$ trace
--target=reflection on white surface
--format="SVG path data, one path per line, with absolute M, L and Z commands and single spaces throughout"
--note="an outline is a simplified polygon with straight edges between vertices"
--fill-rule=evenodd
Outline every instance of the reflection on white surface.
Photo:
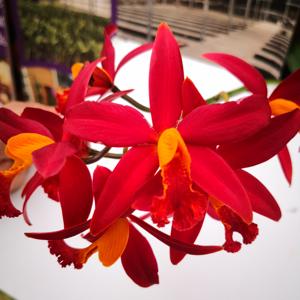
M 252 245 L 244 246 L 238 254 L 230 254 L 225 252 L 202 256 L 187 256 L 179 266 L 173 266 L 169 261 L 167 247 L 142 231 L 149 238 L 159 264 L 160 285 L 145 289 L 136 286 L 126 275 L 119 261 L 111 268 L 104 268 L 98 261 L 96 254 L 79 272 L 71 267 L 63 269 L 49 253 L 46 242 L 28 239 L 22 234 L 27 231 L 49 231 L 61 228 L 60 211 L 56 203 L 46 198 L 40 189 L 35 193 L 29 205 L 29 212 L 34 226 L 27 227 L 22 219 L 1 219 L 0 230 L 1 243 L 0 254 L 0 288 L 20 300 L 87 299 L 91 300 L 102 299 L 160 299 L 199 299 L 212 300 L 216 299 L 245 300 L 251 299 L 293 300 L 300 299 L 299 275 L 300 271 L 300 158 L 298 151 L 300 144 L 300 137 L 298 136 L 288 145 L 291 151 L 294 168 L 294 175 L 292 187 L 288 186 L 283 176 L 276 158 L 250 170 L 254 174 L 268 187 L 278 201 L 282 209 L 283 216 L 279 224 L 256 215 L 253 220 L 259 224 L 260 233 L 257 239 Z M 229 90 L 239 86 L 239 82 L 226 72 L 210 64 L 184 59 L 185 75 L 191 78 L 205 97 L 209 97 L 222 90 Z M 135 88 L 132 96 L 138 100 L 147 103 L 148 68 L 150 55 L 148 52 L 129 64 L 118 74 L 117 85 L 122 89 Z M 223 244 L 223 227 L 208 218 L 197 242 L 201 244 Z M 136 45 L 132 43 L 116 39 L 118 59 Z M 13 196 L 17 207 L 22 207 L 19 192 Z M 74 245 L 80 243 L 76 238 Z

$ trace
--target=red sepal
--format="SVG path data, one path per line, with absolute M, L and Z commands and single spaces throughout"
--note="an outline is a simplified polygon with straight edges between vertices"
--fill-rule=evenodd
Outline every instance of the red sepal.
M 148 287 L 154 284 L 159 284 L 158 267 L 157 262 L 151 247 L 149 243 L 145 237 L 139 233 L 131 223 L 129 226 L 129 237 L 127 245 L 121 257 L 121 261 L 124 269 L 127 275 L 137 284 L 142 287 Z
M 10 194 L 11 179 L 7 178 L 0 173 L 0 219 L 5 216 L 10 218 L 17 217 L 22 213 L 19 210 L 15 208 L 11 201 Z
M 163 194 L 163 188 L 162 181 L 161 172 L 159 172 L 149 180 L 144 185 L 134 196 L 132 207 L 134 209 L 145 211 L 150 211 L 153 199 L 155 196 L 159 196 Z
M 232 102 L 217 104 L 203 105 L 194 110 L 185 117 L 179 125 L 178 129 L 186 143 L 189 143 L 201 145 L 215 145 L 237 141 L 248 137 L 254 134 L 264 127 L 269 123 L 271 115 L 270 108 L 264 97 L 257 95 L 252 95 L 239 102 Z
M 138 55 L 149 50 L 153 47 L 153 43 L 147 43 L 137 47 L 137 48 L 131 51 L 125 56 L 123 58 L 118 65 L 116 70 L 115 75 L 116 75 L 121 68 L 132 59 Z
M 241 181 L 247 192 L 250 200 L 253 211 L 273 220 L 278 221 L 281 217 L 281 213 L 280 208 L 272 195 L 266 187 L 256 178 L 252 175 L 243 170 L 236 170 L 236 173 Z
M 184 81 L 182 87 L 182 106 L 183 116 L 187 115 L 189 113 L 198 107 L 206 104 L 206 102 L 195 86 L 193 82 L 187 77 Z
M 254 135 L 244 140 L 220 146 L 217 151 L 231 166 L 237 169 L 253 166 L 261 163 L 271 158 L 279 152 L 299 131 L 300 117 L 300 110 L 296 110 L 289 113 L 280 115 L 271 119 L 270 124 Z
M 278 158 L 285 177 L 290 186 L 292 182 L 292 176 L 293 170 L 291 158 L 291 157 L 288 149 L 286 145 L 278 154 Z
M 42 124 L 47 128 L 48 128 L 52 135 L 54 139 L 54 140 L 58 141 L 61 140 L 62 134 L 63 119 L 61 118 L 56 114 L 52 113 L 52 112 L 37 108 L 30 107 L 26 107 L 22 113 L 21 116 L 28 119 L 34 120 Z
M 72 156 L 67 158 L 64 166 L 59 174 L 59 200 L 61 205 L 64 223 L 65 228 L 71 227 L 82 223 L 87 220 L 92 206 L 93 197 L 92 192 L 92 183 L 89 171 L 84 163 L 77 156 Z
M 67 142 L 57 142 L 59 143 L 54 143 L 33 152 L 32 155 L 34 164 L 37 170 L 42 176 L 44 178 L 48 178 L 57 174 L 58 174 L 63 167 L 65 163 L 67 158 L 75 154 L 77 150 L 71 143 Z
M 48 129 L 42 124 L 34 120 L 27 119 L 20 116 L 6 108 L 0 108 L 0 139 L 6 144 L 8 139 L 13 136 L 22 133 L 36 133 L 47 136 L 52 138 L 52 135 Z
M 192 161 L 191 166 L 191 173 L 193 181 L 204 191 L 209 195 L 216 199 L 220 202 L 230 207 L 248 223 L 252 222 L 252 208 L 247 194 L 242 184 L 235 173 L 227 163 L 214 151 L 209 148 L 192 146 L 188 146 Z
M 151 128 L 142 114 L 134 108 L 118 104 L 107 102 L 101 102 L 97 103 L 93 102 L 85 102 L 75 107 L 68 112 L 65 124 L 65 129 L 82 139 L 94 142 L 100 142 L 108 146 L 123 147 L 146 143 L 152 143 L 156 141 L 156 134 L 152 128 Z
M 203 225 L 204 217 L 199 223 L 192 228 L 188 230 L 183 231 L 179 231 L 174 228 L 174 226 L 172 226 L 171 235 L 171 237 L 175 239 L 189 244 L 193 244 L 197 238 Z M 181 261 L 182 261 L 186 254 L 185 252 L 182 252 L 170 247 L 170 259 L 172 263 L 172 264 L 176 265 Z
M 86 96 L 90 79 L 98 63 L 100 63 L 103 59 L 104 58 L 99 58 L 91 63 L 87 63 L 80 72 L 74 81 L 70 89 L 68 99 L 66 104 L 65 109 L 66 112 L 75 105 L 80 103 L 83 102 Z
M 67 228 L 65 228 L 61 230 L 49 232 L 28 232 L 24 235 L 30 238 L 41 240 L 61 240 L 69 238 L 75 236 L 80 233 L 88 229 L 90 224 L 90 220 L 89 220 L 80 224 Z
M 95 203 L 97 204 L 97 202 L 102 192 L 106 182 L 109 177 L 111 173 L 111 172 L 108 168 L 101 166 L 97 166 L 93 174 L 93 191 Z
M 300 105 L 300 93 L 299 89 L 300 75 L 300 69 L 299 69 L 291 74 L 278 85 L 269 98 L 270 101 L 280 98 L 287 99 L 285 100 L 293 101 Z
M 212 61 L 220 65 L 225 68 L 242 82 L 248 90 L 254 94 L 259 94 L 267 98 L 267 87 L 264 79 L 262 75 L 253 67 L 246 62 L 237 57 L 228 54 L 220 53 L 206 53 L 201 56 L 207 59 Z
M 181 88 L 184 79 L 182 61 L 178 45 L 167 24 L 164 23 L 159 26 L 151 55 L 149 79 L 149 94 L 151 114 L 153 125 L 157 132 L 160 132 L 167 128 L 175 126 L 181 114 Z
M 108 179 L 101 194 L 100 199 L 98 199 L 96 208 L 92 219 L 91 228 L 91 233 L 96 236 L 105 229 L 117 219 L 127 212 L 131 207 L 134 195 L 143 185 L 147 181 L 154 175 L 158 167 L 158 161 L 155 147 L 153 146 L 132 148 L 124 155 Z
M 204 255 L 209 254 L 223 250 L 223 247 L 219 246 L 203 246 L 192 244 L 186 243 L 173 238 L 166 234 L 160 231 L 155 228 L 134 215 L 130 215 L 129 218 L 135 223 L 141 227 L 156 238 L 165 244 L 179 251 L 184 252 L 188 254 L 195 255 Z

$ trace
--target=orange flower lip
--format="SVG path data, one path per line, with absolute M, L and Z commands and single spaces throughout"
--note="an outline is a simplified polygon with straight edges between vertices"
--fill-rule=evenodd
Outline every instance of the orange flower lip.
M 163 131 L 158 141 L 158 153 L 159 163 L 161 170 L 163 189 L 163 195 L 159 197 L 155 197 L 152 202 L 152 220 L 160 226 L 163 226 L 168 223 L 168 216 L 173 213 L 173 225 L 178 231 L 191 229 L 203 219 L 206 212 L 207 202 L 207 195 L 204 193 L 200 193 L 192 189 L 192 180 L 190 172 L 191 158 L 185 143 L 177 129 L 173 128 L 170 128 Z
M 300 106 L 294 102 L 286 99 L 280 98 L 271 100 L 269 104 L 273 115 L 275 115 L 275 116 L 290 112 L 296 109 L 300 109 Z

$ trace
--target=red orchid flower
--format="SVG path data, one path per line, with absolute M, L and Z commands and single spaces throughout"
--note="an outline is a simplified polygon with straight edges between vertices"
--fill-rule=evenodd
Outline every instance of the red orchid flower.
M 68 228 L 86 221 L 92 206 L 92 185 L 89 172 L 81 157 L 85 155 L 86 143 L 64 131 L 63 126 L 64 120 L 58 116 L 50 112 L 34 108 L 26 108 L 20 117 L 7 109 L 1 108 L 0 113 L 1 127 L 0 136 L 6 145 L 6 153 L 14 162 L 11 168 L 0 173 L 0 183 L 2 187 L 2 193 L 0 199 L 0 210 L 1 216 L 6 216 L 13 217 L 19 215 L 20 211 L 16 210 L 11 203 L 9 193 L 11 181 L 20 172 L 34 163 L 37 170 L 35 174 L 26 185 L 22 194 L 25 198 L 23 206 L 24 220 L 30 224 L 26 209 L 29 198 L 38 186 L 42 185 L 49 196 L 53 199 L 59 201 L 62 208 L 64 223 L 65 227 Z M 96 66 L 100 60 L 89 63 L 82 69 L 72 85 L 66 107 L 66 111 L 75 104 L 84 101 L 89 80 Z M 74 177 L 73 174 L 79 174 Z
M 97 235 L 107 228 L 118 218 L 124 215 L 132 206 L 135 193 L 161 169 L 163 193 L 152 201 L 151 215 L 154 222 L 161 226 L 169 222 L 168 217 L 173 216 L 172 229 L 182 232 L 192 229 L 203 221 L 207 208 L 209 195 L 231 209 L 248 224 L 252 221 L 252 209 L 246 191 L 235 173 L 221 156 L 213 150 L 218 145 L 238 141 L 253 135 L 268 124 L 270 117 L 270 111 L 262 96 L 251 96 L 237 103 L 203 105 L 189 112 L 185 108 L 193 107 L 194 103 L 182 104 L 183 71 L 181 57 L 177 43 L 167 25 L 163 24 L 159 27 L 153 49 L 150 66 L 149 83 L 150 103 L 153 128 L 151 128 L 142 115 L 133 108 L 112 103 L 83 103 L 70 110 L 66 117 L 66 129 L 81 138 L 114 147 L 132 147 L 123 157 L 107 181 L 95 210 L 90 229 L 92 235 Z M 199 189 L 193 188 L 194 183 Z
M 110 25 L 106 26 L 104 32 L 104 43 L 103 48 L 100 54 L 100 58 L 91 63 L 81 64 L 83 63 L 77 63 L 72 66 L 72 73 L 73 79 L 77 81 L 78 87 L 76 90 L 80 95 L 74 94 L 70 95 L 70 89 L 67 88 L 57 92 L 56 96 L 57 104 L 56 108 L 58 112 L 64 115 L 68 109 L 78 102 L 76 99 L 82 99 L 82 95 L 88 96 L 97 95 L 102 95 L 109 90 L 114 87 L 114 79 L 121 68 L 132 59 L 140 54 L 149 50 L 152 48 L 152 43 L 147 43 L 140 46 L 131 51 L 121 60 L 115 69 L 115 50 L 111 40 L 118 28 L 113 24 Z M 93 79 L 91 86 L 88 84 L 91 79 L 91 74 Z M 82 68 L 86 69 L 85 73 L 80 72 Z M 101 61 L 102 67 L 98 66 Z M 93 72 L 89 75 L 89 70 Z M 132 90 L 128 90 L 127 93 L 131 91 Z M 81 85 L 81 88 L 78 86 Z M 114 93 L 118 94 L 118 92 Z M 122 96 L 122 94 L 118 95 Z
M 117 33 L 117 28 L 115 24 L 111 24 L 106 26 L 104 30 L 104 42 L 100 57 L 103 58 L 102 67 L 97 67 L 93 74 L 93 83 L 89 93 L 90 94 L 96 93 L 102 95 L 107 91 L 114 87 L 114 81 L 116 76 L 119 71 L 125 64 L 138 55 L 151 49 L 152 47 L 152 43 L 147 43 L 140 46 L 131 51 L 121 60 L 119 64 L 115 68 L 115 49 L 112 42 L 112 37 Z
M 300 100 L 300 91 L 299 87 L 300 75 L 300 69 L 294 72 L 279 84 L 269 97 L 267 95 L 267 87 L 264 79 L 260 73 L 257 70 L 247 63 L 238 58 L 231 55 L 220 53 L 207 53 L 202 56 L 224 67 L 241 81 L 248 90 L 253 93 L 263 95 L 269 103 L 273 116 L 279 116 L 290 112 L 296 109 L 299 110 Z M 284 141 L 278 142 L 267 132 L 265 132 L 266 141 L 264 142 L 266 145 L 273 144 L 275 140 L 281 147 L 275 146 L 274 148 L 273 155 L 277 154 L 284 174 L 289 184 L 291 184 L 292 178 L 292 165 L 290 155 L 286 144 L 291 138 L 291 132 L 284 134 L 282 129 L 281 131 L 281 137 L 289 137 Z M 300 129 L 300 123 L 297 117 L 293 115 L 294 125 Z M 284 126 L 286 130 L 290 130 L 291 126 Z M 270 125 L 269 130 L 274 130 L 274 126 Z M 270 147 L 266 147 L 266 151 L 270 150 Z M 272 158 L 268 154 L 266 159 Z M 271 123 L 277 122 L 274 119 Z M 264 152 L 260 152 L 264 156 Z M 283 120 L 286 118 L 280 118 Z M 264 162 L 261 159 L 260 162 Z M 279 121 L 278 121 L 280 123 L 284 123 Z
M 8 110 L 3 108 L 0 112 L 1 119 L 6 127 L 5 134 L 1 136 L 6 145 L 6 153 L 13 161 L 12 166 L 7 170 L 1 171 L 0 183 L 1 187 L 0 208 L 1 216 L 15 217 L 22 213 L 13 207 L 10 198 L 10 184 L 14 177 L 20 172 L 34 163 L 37 169 L 36 173 L 28 182 L 23 192 L 25 199 L 23 210 L 25 221 L 30 224 L 26 209 L 26 204 L 30 196 L 40 184 L 45 188 L 46 192 L 49 191 L 49 184 L 55 177 L 55 186 L 50 186 L 55 189 L 52 197 L 60 202 L 62 209 L 65 227 L 69 227 L 81 223 L 87 219 L 92 205 L 91 185 L 91 181 L 89 172 L 85 165 L 77 155 L 78 149 L 75 144 L 70 141 L 64 139 L 62 133 L 62 119 L 58 116 L 50 112 L 34 108 L 26 108 L 21 117 Z M 79 174 L 73 177 L 74 172 Z M 14 128 L 12 124 L 17 124 Z

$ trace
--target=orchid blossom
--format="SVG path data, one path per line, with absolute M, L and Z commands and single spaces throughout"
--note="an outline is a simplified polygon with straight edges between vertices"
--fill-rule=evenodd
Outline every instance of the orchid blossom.
M 125 214 L 133 207 L 135 196 L 145 184 L 157 176 L 161 176 L 157 190 L 161 189 L 161 193 L 151 199 L 151 220 L 159 226 L 169 223 L 169 217 L 173 216 L 172 229 L 179 236 L 186 236 L 189 231 L 199 231 L 209 205 L 213 205 L 218 212 L 225 207 L 240 218 L 244 223 L 250 225 L 252 221 L 252 207 L 246 190 L 235 172 L 229 165 L 215 150 L 217 146 L 245 139 L 255 134 L 268 125 L 270 118 L 270 110 L 262 95 L 255 95 L 248 97 L 237 103 L 202 105 L 205 101 L 198 96 L 200 106 L 195 109 L 195 92 L 190 81 L 184 78 L 181 58 L 178 45 L 166 24 L 162 24 L 159 28 L 153 47 L 150 66 L 149 83 L 150 104 L 153 127 L 151 127 L 140 113 L 133 108 L 112 103 L 83 103 L 70 110 L 66 117 L 66 129 L 76 136 L 89 141 L 102 143 L 112 147 L 132 147 L 123 157 L 106 183 L 97 204 L 91 223 L 90 230 L 92 235 L 97 235 L 110 226 L 117 219 Z
M 9 196 L 10 184 L 16 175 L 34 163 L 37 171 L 24 188 L 23 195 L 25 199 L 23 210 L 25 221 L 30 224 L 26 208 L 26 205 L 30 197 L 37 187 L 42 185 L 50 197 L 60 202 L 62 209 L 65 227 L 73 226 L 86 220 L 91 210 L 92 200 L 91 178 L 88 170 L 84 163 L 80 158 L 86 156 L 86 143 L 71 135 L 63 130 L 63 126 L 64 120 L 56 114 L 40 109 L 32 108 L 26 108 L 20 116 L 2 107 L 0 111 L 1 123 L 0 137 L 6 145 L 6 155 L 13 160 L 12 166 L 7 170 L 1 171 L 0 183 L 2 187 L 2 191 L 0 201 L 0 210 L 1 216 L 15 217 L 22 213 L 15 209 L 12 204 Z M 66 111 L 75 104 L 84 101 L 89 80 L 100 59 L 90 64 L 87 64 L 77 77 L 74 82 L 70 90 L 66 107 Z M 73 173 L 79 173 L 77 177 L 69 176 Z M 75 187 L 70 189 L 70 185 Z
M 267 87 L 264 79 L 260 73 L 250 65 L 238 58 L 231 55 L 220 53 L 207 53 L 202 56 L 224 67 L 241 81 L 248 90 L 254 94 L 260 95 L 264 96 L 269 103 L 273 117 L 279 116 L 279 119 L 275 118 L 270 122 L 269 129 L 265 129 L 263 136 L 254 136 L 253 139 L 257 145 L 260 143 L 259 149 L 252 149 L 253 153 L 257 153 L 261 158 L 255 157 L 256 164 L 267 160 L 277 153 L 284 174 L 289 184 L 291 184 L 292 178 L 292 165 L 290 155 L 286 143 L 295 135 L 295 128 L 300 129 L 299 112 L 291 112 L 295 110 L 299 110 L 300 100 L 300 91 L 299 87 L 300 75 L 300 69 L 293 73 L 280 83 L 271 94 L 268 98 L 267 93 Z M 278 134 L 274 135 L 270 134 L 276 127 L 278 127 Z M 237 153 L 233 151 L 230 155 L 246 155 L 243 152 Z M 291 118 L 282 116 L 290 112 Z M 264 142 L 257 142 L 263 138 Z M 227 152 L 233 150 L 231 147 Z M 239 144 L 232 147 L 240 146 Z M 273 151 L 270 151 L 272 146 Z
M 206 54 L 206 58 L 220 64 L 240 79 L 252 94 L 235 102 L 208 104 L 188 77 L 184 78 L 183 66 L 178 44 L 167 25 L 160 24 L 154 44 L 143 45 L 128 53 L 115 69 L 115 52 L 111 39 L 117 28 L 111 24 L 105 30 L 105 39 L 100 58 L 90 63 L 74 65 L 72 70 L 74 81 L 70 89 L 63 93 L 59 109 L 61 116 L 38 109 L 26 108 L 20 116 L 4 108 L 0 109 L 0 138 L 6 145 L 6 154 L 14 163 L 6 170 L 0 171 L 0 216 L 15 217 L 22 213 L 12 205 L 9 194 L 10 185 L 15 176 L 33 164 L 37 171 L 27 183 L 23 191 L 24 198 L 23 213 L 25 221 L 30 224 L 26 207 L 29 199 L 37 187 L 42 186 L 49 197 L 59 202 L 65 226 L 59 231 L 25 233 L 28 237 L 48 241 L 49 252 L 56 256 L 61 266 L 71 265 L 80 270 L 92 255 L 98 253 L 99 259 L 104 266 L 110 266 L 120 259 L 127 275 L 138 285 L 146 287 L 159 283 L 157 262 L 149 242 L 134 226 L 137 225 L 168 246 L 172 264 L 178 264 L 186 254 L 203 255 L 219 251 L 238 252 L 242 244 L 232 238 L 234 232 L 240 233 L 244 244 L 250 244 L 258 235 L 258 226 L 252 222 L 254 212 L 276 221 L 281 217 L 280 208 L 269 190 L 257 179 L 243 169 L 263 162 L 279 153 L 286 176 L 290 180 L 291 175 L 288 152 L 284 148 L 299 130 L 300 116 L 297 84 L 300 72 L 296 72 L 281 83 L 268 99 L 266 83 L 259 72 L 245 62 L 230 55 L 214 53 Z M 135 56 L 153 47 L 149 75 L 149 95 L 152 127 L 137 109 L 111 102 L 117 98 L 125 95 L 130 91 L 119 91 L 114 85 L 115 76 L 122 66 Z M 92 179 L 86 164 L 89 153 L 88 142 L 102 143 L 106 149 L 113 147 L 128 148 L 113 171 L 98 164 Z M 222 246 L 194 245 L 207 214 L 223 224 L 225 231 L 225 241 Z M 89 246 L 82 248 L 71 247 L 66 240 L 81 233 Z M 85 101 L 86 97 L 93 94 L 103 95 L 108 89 L 114 93 L 94 102 Z M 149 217 L 159 228 L 171 223 L 171 234 L 166 234 L 144 220 Z M 135 210 L 147 212 L 143 217 L 137 217 Z

